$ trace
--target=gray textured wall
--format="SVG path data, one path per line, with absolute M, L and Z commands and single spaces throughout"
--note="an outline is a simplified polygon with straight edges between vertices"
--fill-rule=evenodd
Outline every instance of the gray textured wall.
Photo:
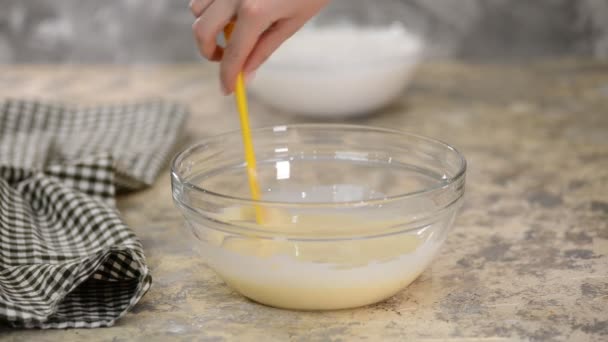
M 61 62 L 113 62 L 117 63 L 148 62 L 173 62 L 198 60 L 190 31 L 191 19 L 186 0 L 0 0 L 0 63 Z M 388 0 L 384 1 L 360 0 L 346 0 L 354 9 L 358 4 L 383 3 L 389 7 L 399 5 L 403 20 L 414 30 L 424 35 L 430 41 L 432 54 L 439 57 L 454 57 L 479 60 L 506 60 L 535 57 L 581 55 L 608 59 L 608 0 Z

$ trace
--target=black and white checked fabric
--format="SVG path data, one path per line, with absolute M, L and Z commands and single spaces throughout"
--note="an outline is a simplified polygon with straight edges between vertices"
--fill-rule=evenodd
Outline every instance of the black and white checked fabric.
M 98 327 L 111 325 L 137 303 L 150 287 L 151 279 L 140 242 L 120 218 L 114 204 L 115 189 L 134 190 L 152 183 L 172 152 L 186 115 L 185 108 L 160 101 L 150 101 L 136 104 L 83 108 L 18 100 L 0 101 L 0 319 L 16 327 L 63 328 L 68 327 Z

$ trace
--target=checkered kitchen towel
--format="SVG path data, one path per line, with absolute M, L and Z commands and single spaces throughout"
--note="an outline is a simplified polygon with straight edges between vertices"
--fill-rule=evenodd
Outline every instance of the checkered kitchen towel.
M 151 285 L 151 279 L 140 242 L 120 218 L 114 204 L 115 188 L 132 190 L 151 184 L 170 155 L 187 112 L 179 106 L 158 101 L 126 105 L 80 108 L 30 101 L 0 100 L 0 320 L 17 327 L 61 328 L 68 327 L 98 327 L 111 325 L 137 303 Z

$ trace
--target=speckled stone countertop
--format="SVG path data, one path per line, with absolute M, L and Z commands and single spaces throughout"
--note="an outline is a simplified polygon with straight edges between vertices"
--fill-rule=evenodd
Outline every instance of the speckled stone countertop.
M 383 303 L 359 309 L 334 312 L 293 312 L 256 305 L 227 288 L 197 257 L 180 215 L 172 204 L 168 171 L 150 189 L 119 198 L 119 208 L 142 241 L 154 276 L 154 286 L 138 306 L 112 328 L 87 330 L 24 331 L 0 328 L 0 338 L 9 341 L 158 340 L 199 341 L 250 340 L 335 341 L 364 340 L 425 341 L 501 341 L 505 340 L 608 341 L 608 63 L 564 61 L 521 66 L 439 64 L 422 66 L 402 101 L 377 115 L 351 122 L 402 129 L 439 138 L 457 146 L 469 160 L 466 203 L 444 248 L 432 265 L 410 287 Z M 0 66 L 0 96 L 50 98 L 79 104 L 160 96 L 190 104 L 192 112 L 186 138 L 188 142 L 239 127 L 232 99 L 220 96 L 213 66 L 179 66 L 112 67 Z M 255 126 L 302 121 L 276 113 L 254 102 L 251 109 Z

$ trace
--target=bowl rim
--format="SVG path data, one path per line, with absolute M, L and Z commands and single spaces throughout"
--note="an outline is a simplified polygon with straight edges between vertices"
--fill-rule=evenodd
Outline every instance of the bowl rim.
M 370 69 L 386 68 L 387 66 L 393 68 L 400 67 L 415 68 L 426 53 L 423 43 L 416 43 L 420 45 L 406 52 L 398 53 L 370 58 L 363 60 L 345 60 L 326 62 L 321 63 L 314 61 L 305 62 L 301 61 L 292 62 L 272 60 L 270 59 L 261 66 L 258 72 L 261 75 L 266 73 L 281 72 L 302 72 L 319 71 L 346 72 L 352 73 L 359 72 Z M 250 83 L 254 84 L 257 78 L 254 77 Z
M 325 70 L 353 72 L 353 68 L 358 69 L 378 68 L 379 66 L 384 67 L 389 64 L 391 67 L 400 66 L 414 67 L 424 56 L 427 52 L 427 43 L 423 37 L 406 30 L 404 36 L 412 46 L 404 50 L 388 54 L 376 55 L 360 60 L 346 59 L 330 61 L 306 61 L 300 60 L 294 61 L 276 60 L 271 56 L 261 67 L 259 72 L 262 73 L 289 70 L 287 71 L 298 72 L 316 70 L 327 71 Z M 364 27 L 368 28 L 391 27 L 391 25 L 371 25 L 341 24 L 321 25 L 310 23 L 305 28 L 295 34 L 294 37 L 304 34 L 309 34 L 315 30 L 320 30 L 315 34 L 321 34 L 323 29 L 328 27 L 339 28 L 345 28 Z
M 269 60 L 260 67 L 259 74 L 285 71 L 294 72 L 326 71 L 330 70 L 334 72 L 350 72 L 348 73 L 358 72 L 369 69 L 375 69 L 389 66 L 393 68 L 396 67 L 403 67 L 414 68 L 423 57 L 425 53 L 421 50 L 405 53 L 395 54 L 390 56 L 386 56 L 371 58 L 364 60 L 362 65 L 361 61 L 343 60 L 336 62 L 316 63 L 318 62 L 297 62 L 275 61 Z M 253 78 L 251 82 L 253 85 L 257 78 Z
M 238 129 L 215 135 L 198 141 L 175 155 L 171 162 L 171 174 L 172 184 L 177 180 L 180 185 L 202 195 L 206 195 L 210 197 L 242 204 L 265 206 L 298 207 L 352 207 L 385 204 L 389 202 L 399 201 L 426 195 L 448 188 L 464 179 L 467 167 L 467 162 L 463 154 L 453 146 L 441 140 L 418 134 L 392 129 L 366 125 L 326 123 L 306 123 L 304 124 L 293 124 L 266 126 L 252 129 L 253 135 L 257 132 L 295 129 L 336 130 L 361 130 L 383 134 L 389 134 L 409 137 L 421 140 L 427 143 L 437 144 L 452 152 L 458 157 L 460 164 L 458 170 L 453 177 L 446 178 L 432 186 L 419 190 L 377 199 L 350 201 L 324 202 L 297 202 L 266 200 L 262 199 L 256 200 L 249 197 L 242 197 L 211 191 L 200 186 L 184 180 L 177 171 L 177 163 L 192 151 L 219 139 L 241 133 Z
M 330 70 L 335 73 L 342 72 L 355 73 L 365 71 L 371 68 L 376 69 L 380 67 L 403 67 L 412 68 L 416 67 L 423 55 L 421 51 L 407 54 L 401 54 L 400 56 L 380 57 L 373 59 L 366 60 L 364 65 L 357 61 L 341 61 L 338 63 L 327 63 L 321 64 L 312 62 L 308 63 L 299 63 L 277 62 L 269 61 L 264 63 L 251 81 L 252 85 L 256 83 L 258 73 L 263 76 L 263 74 L 288 71 L 293 72 L 325 71 Z

